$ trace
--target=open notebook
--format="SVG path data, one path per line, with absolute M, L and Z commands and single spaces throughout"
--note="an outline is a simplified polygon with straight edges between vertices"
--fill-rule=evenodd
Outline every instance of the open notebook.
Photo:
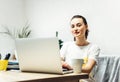
M 61 61 L 59 50 L 59 45 L 58 38 L 54 37 L 55 38 L 31 38 L 17 39 L 16 42 L 16 50 L 18 58 L 20 70 L 23 71 L 37 72 L 50 73 L 55 73 L 60 74 L 69 73 L 73 71 L 71 70 L 63 72 Z

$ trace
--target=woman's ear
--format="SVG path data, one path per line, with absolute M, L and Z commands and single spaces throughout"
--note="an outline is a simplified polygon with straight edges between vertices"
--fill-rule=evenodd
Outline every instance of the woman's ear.
M 89 33 L 88 25 L 86 25 L 86 29 Z
M 86 25 L 86 29 L 88 30 L 88 25 Z

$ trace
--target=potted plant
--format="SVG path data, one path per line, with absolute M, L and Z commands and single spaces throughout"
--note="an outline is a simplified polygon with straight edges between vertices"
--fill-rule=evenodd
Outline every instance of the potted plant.
M 8 35 L 13 38 L 14 41 L 16 38 L 28 38 L 30 36 L 31 32 L 30 26 L 27 22 L 23 27 L 19 28 L 15 28 L 12 30 L 7 27 L 9 26 L 3 26 L 5 30 L 5 32 L 3 32 L 3 33 Z M 12 59 L 16 59 L 15 54 L 14 56 L 14 52 L 12 58 Z
M 6 31 L 5 33 L 13 37 L 14 38 L 28 38 L 30 36 L 31 32 L 30 25 L 29 24 L 25 24 L 23 27 L 19 28 L 14 28 L 14 31 L 12 31 L 6 26 L 4 26 L 4 27 Z
M 63 44 L 63 42 L 60 38 L 59 41 L 59 46 L 60 50 Z M 56 31 L 56 37 L 58 37 L 58 31 Z

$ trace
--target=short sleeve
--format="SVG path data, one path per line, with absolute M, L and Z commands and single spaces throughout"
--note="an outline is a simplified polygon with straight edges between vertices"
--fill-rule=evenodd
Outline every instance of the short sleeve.
M 60 51 L 60 54 L 63 59 L 65 59 L 66 53 L 67 55 L 67 50 L 68 44 L 66 43 L 64 43 Z
M 89 57 L 90 59 L 94 59 L 96 62 L 97 63 L 98 63 L 98 59 L 100 51 L 100 49 L 97 45 L 93 45 L 90 49 Z

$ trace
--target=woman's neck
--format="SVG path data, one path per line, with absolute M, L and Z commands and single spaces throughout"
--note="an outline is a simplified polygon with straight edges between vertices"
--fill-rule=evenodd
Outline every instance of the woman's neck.
M 82 38 L 76 38 L 76 42 L 75 40 L 76 45 L 80 46 L 84 46 L 89 44 L 89 42 L 85 39 L 87 38 L 84 38 L 80 37 Z

